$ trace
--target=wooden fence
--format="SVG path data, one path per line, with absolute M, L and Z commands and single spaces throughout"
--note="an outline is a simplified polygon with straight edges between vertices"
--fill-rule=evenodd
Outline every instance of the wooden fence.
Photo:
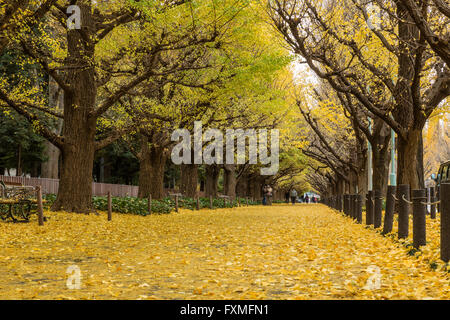
M 34 178 L 24 177 L 20 177 L 12 176 L 14 177 L 0 175 L 0 181 L 4 181 L 5 183 L 9 183 L 20 184 L 26 186 L 41 186 L 43 194 L 57 194 L 59 185 L 59 179 Z M 128 196 L 133 197 L 138 197 L 138 186 L 124 185 L 98 183 L 92 182 L 92 192 L 94 196 L 105 196 L 109 192 L 111 192 L 111 195 L 115 197 L 124 197 Z
M 366 203 L 366 226 L 372 226 L 376 229 L 383 227 L 382 234 L 386 235 L 392 232 L 393 228 L 394 215 L 397 214 L 398 228 L 398 239 L 407 239 L 409 235 L 410 215 L 412 213 L 412 223 L 413 247 L 418 250 L 422 246 L 427 245 L 426 230 L 426 215 L 429 214 L 431 219 L 436 219 L 436 213 L 439 212 L 441 216 L 440 224 L 441 252 L 441 259 L 445 262 L 450 262 L 450 183 L 442 183 L 438 188 L 433 187 L 425 189 L 411 190 L 409 185 L 389 186 L 385 197 L 379 190 L 369 191 L 368 195 L 353 194 L 335 195 L 322 199 L 322 203 L 334 209 L 342 212 L 346 215 L 354 219 L 358 224 L 363 224 L 363 204 Z M 383 220 L 383 200 L 386 200 L 384 215 L 384 225 L 382 224 Z

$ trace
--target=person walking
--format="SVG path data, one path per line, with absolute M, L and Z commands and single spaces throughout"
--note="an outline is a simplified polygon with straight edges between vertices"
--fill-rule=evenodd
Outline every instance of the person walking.
M 290 202 L 290 192 L 289 191 L 285 193 L 285 200 L 288 205 Z
M 291 200 L 293 205 L 295 205 L 295 202 L 296 204 L 298 194 L 296 190 L 294 189 L 293 188 L 290 192 Z
M 264 184 L 263 191 L 263 201 L 262 201 L 264 206 L 267 205 L 267 197 L 268 189 L 267 187 L 269 186 L 265 185 Z
M 271 186 L 269 185 L 267 185 L 267 205 L 271 206 L 272 204 L 273 190 Z
M 308 195 L 306 195 L 305 199 L 305 203 L 309 204 L 310 202 L 309 203 L 310 200 Z

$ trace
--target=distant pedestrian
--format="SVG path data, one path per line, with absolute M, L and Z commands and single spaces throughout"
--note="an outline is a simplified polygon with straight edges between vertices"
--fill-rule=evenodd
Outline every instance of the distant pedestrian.
M 263 204 L 264 206 L 267 205 L 268 197 L 268 186 L 266 185 L 264 185 L 263 190 Z
M 310 203 L 310 200 L 308 195 L 306 195 L 305 199 L 305 203 Z
M 290 192 L 291 200 L 293 205 L 295 205 L 295 202 L 296 204 L 298 194 L 296 190 L 294 189 L 293 188 Z
M 271 206 L 272 205 L 273 189 L 270 185 L 267 185 L 267 205 Z
M 289 191 L 285 193 L 285 200 L 288 205 L 290 201 L 290 192 Z

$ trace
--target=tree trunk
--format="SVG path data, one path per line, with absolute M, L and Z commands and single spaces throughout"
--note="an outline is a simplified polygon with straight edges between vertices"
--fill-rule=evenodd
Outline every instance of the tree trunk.
M 391 131 L 389 127 L 380 119 L 376 119 L 374 122 L 374 139 L 375 141 L 372 147 L 373 177 L 373 190 L 378 190 L 384 195 L 386 195 L 389 176 L 390 150 L 390 145 Z
M 187 165 L 182 164 L 184 165 L 181 165 L 181 184 L 180 189 L 182 194 L 187 197 L 193 198 L 197 196 L 198 174 L 198 169 L 197 165 L 193 164 Z
M 419 146 L 417 152 L 418 165 L 417 169 L 417 173 L 419 180 L 419 189 L 425 189 L 425 182 L 424 163 L 424 153 L 423 136 L 422 131 L 419 137 Z
M 358 190 L 359 175 L 357 174 L 353 171 L 351 171 L 348 176 L 350 181 L 350 193 L 352 194 L 356 194 Z
M 420 96 L 420 86 L 413 86 L 416 72 L 414 54 L 416 52 L 420 34 L 418 29 L 401 1 L 397 0 L 397 15 L 401 18 L 398 29 L 400 53 L 398 59 L 398 81 L 396 87 L 395 98 L 397 105 L 393 112 L 394 119 L 398 122 L 405 131 L 404 135 L 399 135 L 398 140 L 398 185 L 405 184 L 410 186 L 411 190 L 419 189 L 420 185 L 420 180 L 418 172 L 418 168 L 420 168 L 418 156 L 420 139 L 426 119 L 414 98 Z
M 220 169 L 218 166 L 214 165 L 209 165 L 207 166 L 206 167 L 206 182 L 205 186 L 206 190 L 206 197 L 211 197 L 209 196 L 217 197 L 218 193 L 218 181 L 220 173 Z
M 41 178 L 58 179 L 59 175 L 59 162 L 60 152 L 58 148 L 56 147 L 51 143 L 47 141 L 46 140 L 44 144 L 45 146 L 45 154 L 47 158 L 47 161 L 43 162 L 41 165 Z
M 366 168 L 367 164 L 367 150 L 364 148 L 363 150 L 359 150 L 357 156 L 357 163 L 358 173 L 357 177 L 358 191 L 357 193 L 361 195 L 365 195 L 367 192 L 367 172 Z M 340 194 L 342 193 L 337 193 Z
M 377 152 L 373 152 L 373 190 L 378 190 L 384 195 L 387 191 L 388 180 L 389 176 L 389 158 L 386 152 L 380 150 Z
M 70 86 L 70 90 L 66 90 L 64 96 L 64 126 L 63 130 L 64 140 L 62 147 L 62 167 L 57 198 L 51 210 L 63 210 L 71 212 L 87 213 L 92 211 L 92 179 L 95 148 L 95 139 L 97 118 L 91 114 L 96 105 L 96 98 L 97 92 L 94 67 L 92 63 L 94 59 L 94 48 L 95 48 L 93 31 L 95 30 L 90 2 L 81 2 L 79 6 L 81 11 L 82 30 L 71 30 L 67 31 L 68 54 L 64 65 L 79 66 L 76 68 L 68 68 L 66 80 Z
M 249 181 L 249 196 L 254 199 L 257 200 L 262 198 L 262 191 L 264 180 L 261 179 L 261 176 L 257 175 L 259 176 L 252 176 Z
M 87 127 L 86 122 L 68 121 L 65 127 L 65 138 L 67 142 L 64 144 L 62 152 L 62 167 L 58 193 L 56 200 L 52 207 L 53 211 L 63 210 L 68 212 L 87 213 L 92 212 L 92 178 L 94 155 L 95 151 L 94 140 L 96 126 L 96 122 L 91 122 Z M 77 114 L 81 112 L 73 112 Z
M 141 149 L 139 159 L 140 166 L 139 169 L 139 185 L 138 198 L 147 198 L 150 194 L 151 187 L 152 181 L 152 170 L 151 159 L 150 148 L 148 144 L 148 139 L 145 137 L 141 137 Z
M 419 167 L 418 158 L 417 156 L 419 148 L 419 141 L 421 134 L 421 130 L 413 130 L 409 132 L 408 139 L 405 140 L 401 138 L 398 139 L 398 184 L 401 185 L 401 184 L 410 185 L 410 190 L 420 189 L 420 181 L 417 168 Z
M 16 176 L 21 176 L 22 174 L 22 147 L 19 143 L 18 148 L 17 165 Z
M 140 170 L 139 175 L 139 189 L 138 198 L 148 198 L 151 194 L 152 199 L 159 200 L 164 198 L 164 176 L 165 164 L 167 159 L 167 155 L 164 148 L 153 145 L 149 146 L 147 138 L 142 138 L 141 145 Z
M 59 175 L 59 164 L 60 150 L 49 141 L 45 141 L 45 154 L 47 157 L 47 161 L 41 164 L 41 177 L 43 178 L 58 179 Z M 64 96 L 62 91 L 54 79 L 50 76 L 49 83 L 49 106 L 55 108 L 59 110 L 63 110 L 64 102 Z M 58 134 L 61 134 L 63 123 L 62 119 L 56 120 L 54 132 Z
M 237 184 L 236 177 L 236 172 L 235 174 L 236 166 L 234 165 L 224 165 L 225 175 L 225 185 L 224 192 L 225 194 L 233 199 L 236 198 L 236 182 Z
M 336 186 L 336 195 L 343 195 L 344 193 L 344 189 L 345 189 L 344 185 L 345 183 L 343 179 L 338 177 L 337 179 Z
M 249 179 L 247 174 L 244 174 L 238 179 L 236 189 L 237 196 L 244 197 L 246 197 L 248 194 L 248 183 Z

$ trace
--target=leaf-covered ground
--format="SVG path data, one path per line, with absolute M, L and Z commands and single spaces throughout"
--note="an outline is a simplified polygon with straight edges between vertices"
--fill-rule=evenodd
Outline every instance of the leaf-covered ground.
M 293 206 L 254 207 L 195 212 L 184 210 L 177 214 L 143 217 L 131 215 L 113 215 L 113 222 L 106 221 L 105 215 L 91 216 L 62 213 L 46 213 L 50 218 L 43 228 L 33 221 L 29 224 L 0 223 L 0 299 L 309 299 L 450 299 L 450 281 L 445 272 L 432 270 L 426 260 L 408 256 L 403 245 L 362 226 L 321 205 L 299 205 Z M 67 289 L 67 267 L 77 264 L 82 274 L 80 291 Z M 366 286 L 377 266 L 380 271 L 380 289 L 369 290 Z

